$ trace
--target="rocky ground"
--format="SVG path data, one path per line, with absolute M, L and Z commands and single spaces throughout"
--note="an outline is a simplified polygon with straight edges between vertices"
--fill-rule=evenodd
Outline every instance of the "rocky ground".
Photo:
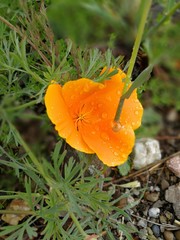
M 137 205 L 130 210 L 128 212 L 132 219 L 132 222 L 128 221 L 124 218 L 124 222 L 129 226 L 135 226 L 139 230 L 138 234 L 134 235 L 134 239 L 147 239 L 151 240 L 160 239 L 171 240 L 175 239 L 180 240 L 180 180 L 179 182 L 180 174 L 180 155 L 179 148 L 180 150 L 179 131 L 179 117 L 176 111 L 172 122 L 171 116 L 167 114 L 164 116 L 164 127 L 158 135 L 157 138 L 160 144 L 160 148 L 162 156 L 160 160 L 153 163 L 138 170 L 134 170 L 127 176 L 114 180 L 119 184 L 126 183 L 137 180 L 140 184 L 140 187 L 131 189 L 124 188 L 120 188 L 120 194 L 129 193 L 129 197 L 122 199 L 119 203 L 119 207 L 124 207 L 137 201 L 139 201 Z M 144 195 L 140 198 L 142 193 L 142 189 L 144 189 Z M 172 115 L 172 110 L 168 112 Z M 122 237 L 116 239 L 124 239 Z

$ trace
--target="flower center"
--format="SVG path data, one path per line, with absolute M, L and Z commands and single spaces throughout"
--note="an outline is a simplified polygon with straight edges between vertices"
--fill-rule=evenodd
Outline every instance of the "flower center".
M 92 109 L 89 109 L 87 106 L 83 105 L 82 105 L 75 115 L 75 117 L 73 118 L 75 125 L 76 130 L 79 131 L 80 125 L 85 124 L 89 124 L 90 122 L 90 114 L 92 111 Z

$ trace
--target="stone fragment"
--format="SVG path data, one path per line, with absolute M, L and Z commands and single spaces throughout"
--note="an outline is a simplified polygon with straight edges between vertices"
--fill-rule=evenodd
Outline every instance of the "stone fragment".
M 156 237 L 160 237 L 161 233 L 160 232 L 160 227 L 157 225 L 155 223 L 152 227 L 153 235 Z
M 146 199 L 151 202 L 156 202 L 159 198 L 159 192 L 151 192 L 153 193 L 147 192 L 145 195 Z
M 166 118 L 169 122 L 173 122 L 177 120 L 178 118 L 178 113 L 176 109 L 174 108 L 170 110 L 167 115 Z
M 150 164 L 156 161 L 161 159 L 161 153 L 159 143 L 157 140 L 149 138 L 142 138 L 138 140 L 137 140 L 135 144 L 134 151 L 134 157 L 133 159 L 134 169 L 138 169 L 137 170 Z
M 166 164 L 170 171 L 172 171 L 176 176 L 180 178 L 180 154 L 176 156 L 175 156 L 167 161 Z
M 26 215 L 26 212 L 30 211 L 30 207 L 29 207 L 27 202 L 23 200 L 19 199 L 16 199 L 12 200 L 10 204 L 7 206 L 6 210 L 15 211 L 19 211 L 19 214 L 12 214 L 14 213 L 7 214 L 3 214 L 1 217 L 2 220 L 7 223 L 11 225 L 18 225 L 19 221 L 21 221 L 24 217 L 28 215 L 28 212 Z
M 180 219 L 180 183 L 176 184 L 178 185 L 173 185 L 168 188 L 165 192 L 165 200 L 171 203 L 173 203 L 173 207 L 175 212 L 176 217 L 179 219 Z
M 158 208 L 153 208 L 155 207 L 151 208 L 150 207 L 148 214 L 149 212 L 149 217 L 156 218 L 158 218 L 160 213 L 160 209 Z
M 147 229 L 143 228 L 144 229 L 140 229 L 139 234 L 139 238 L 142 240 L 147 240 L 147 234 L 148 236 L 147 231 Z
M 146 228 L 147 226 L 147 221 L 143 219 L 140 219 L 137 224 L 139 227 Z
M 166 201 L 159 200 L 157 201 L 153 204 L 153 208 L 154 207 L 160 208 L 163 207 L 163 206 L 165 202 Z
M 164 190 L 168 188 L 169 186 L 169 182 L 165 179 L 163 178 L 161 182 L 161 189 Z
M 170 231 L 166 231 L 168 230 L 164 231 L 164 239 L 167 240 L 174 240 L 174 236 L 172 232 Z
M 167 223 L 167 219 L 164 215 L 160 215 L 159 220 L 160 218 L 160 223 L 165 224 Z

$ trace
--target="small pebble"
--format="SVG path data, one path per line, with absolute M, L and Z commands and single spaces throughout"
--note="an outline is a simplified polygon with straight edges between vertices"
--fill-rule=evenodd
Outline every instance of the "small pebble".
M 175 232 L 175 234 L 176 240 L 180 240 L 180 230 L 179 230 Z
M 140 195 L 140 191 L 138 189 L 134 189 L 133 192 L 133 193 L 135 196 L 139 196 Z
M 164 213 L 166 217 L 168 220 L 172 220 L 173 218 L 173 214 L 171 212 L 167 211 L 164 212 Z
M 164 190 L 168 188 L 169 186 L 169 184 L 167 180 L 163 179 L 161 182 L 161 186 L 162 190 Z
M 146 221 L 142 219 L 140 219 L 137 224 L 139 226 L 145 228 L 147 227 L 147 221 Z
M 159 201 L 156 201 L 153 205 L 153 207 L 159 208 L 163 207 L 163 206 L 165 202 L 166 201 L 157 200 Z
M 160 215 L 159 220 L 160 218 L 160 223 L 165 224 L 167 223 L 167 219 L 164 215 Z
M 145 229 L 140 229 L 139 234 L 138 234 L 140 239 L 145 240 L 147 239 L 147 230 Z
M 176 156 L 175 156 L 167 161 L 166 164 L 167 166 L 170 170 L 171 171 L 178 177 L 180 178 L 180 154 Z
M 155 192 L 151 193 L 147 192 L 145 195 L 145 196 L 148 201 L 155 202 L 159 199 L 159 192 Z
M 167 115 L 166 118 L 169 122 L 173 122 L 177 120 L 178 118 L 178 114 L 176 110 L 176 108 L 175 110 L 174 108 L 170 110 Z
M 158 141 L 154 139 L 148 138 L 142 138 L 138 140 L 137 139 L 134 148 L 134 156 L 133 161 L 134 169 L 138 170 L 139 169 L 148 165 L 149 164 L 161 159 L 161 156 L 160 145 Z
M 164 239 L 167 240 L 173 240 L 174 238 L 174 236 L 172 232 L 166 230 L 165 232 L 164 230 Z
M 147 227 L 148 236 L 149 235 L 153 235 L 153 233 L 150 227 Z
M 154 191 L 160 192 L 160 190 L 159 186 L 155 186 Z
M 160 237 L 161 233 L 160 232 L 160 227 L 158 225 L 154 224 L 152 227 L 152 229 L 154 236 L 159 237 Z
M 158 208 L 150 208 L 149 211 L 149 216 L 153 218 L 158 218 L 160 213 L 160 209 Z

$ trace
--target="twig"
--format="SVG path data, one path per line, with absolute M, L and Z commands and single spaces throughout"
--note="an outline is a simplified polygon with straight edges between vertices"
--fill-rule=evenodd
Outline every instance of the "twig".
M 132 216 L 136 218 L 138 218 L 150 223 L 160 226 L 167 229 L 168 231 L 168 229 L 171 230 L 179 230 L 180 228 L 179 226 L 168 224 L 163 224 L 152 221 L 144 218 L 131 213 L 131 217 Z
M 168 160 L 180 154 L 180 151 L 177 151 L 179 152 L 173 154 L 169 156 L 164 158 L 164 159 L 159 160 L 144 167 L 139 170 L 136 171 L 130 174 L 119 179 L 114 180 L 114 182 L 112 179 L 112 183 L 119 183 L 127 179 L 134 178 L 138 176 L 147 173 L 145 172 L 150 172 L 154 170 L 155 169 L 160 166 Z M 103 186 L 106 187 L 112 184 L 110 183 L 108 183 Z

